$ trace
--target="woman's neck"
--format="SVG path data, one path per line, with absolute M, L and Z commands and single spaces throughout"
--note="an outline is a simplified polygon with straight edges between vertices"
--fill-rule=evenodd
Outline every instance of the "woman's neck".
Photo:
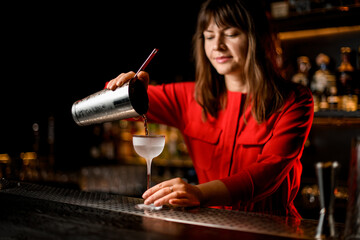
M 236 76 L 232 75 L 226 75 L 225 78 L 225 82 L 227 90 L 232 92 L 236 92 L 247 93 L 248 91 L 248 87 L 246 83 L 245 79 L 237 75 Z

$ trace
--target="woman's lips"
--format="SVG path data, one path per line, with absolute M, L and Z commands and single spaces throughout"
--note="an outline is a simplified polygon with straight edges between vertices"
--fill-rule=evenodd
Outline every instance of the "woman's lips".
M 232 58 L 229 56 L 220 56 L 222 57 L 217 57 L 215 58 L 216 62 L 220 63 L 224 63 L 230 60 Z

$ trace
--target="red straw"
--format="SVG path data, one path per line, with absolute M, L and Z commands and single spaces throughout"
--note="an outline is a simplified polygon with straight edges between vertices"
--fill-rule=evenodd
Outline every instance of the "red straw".
M 136 73 L 134 77 L 135 78 L 136 78 L 139 72 L 144 70 L 147 66 L 158 51 L 157 47 L 156 49 L 155 47 L 154 49 L 145 61 L 140 68 Z

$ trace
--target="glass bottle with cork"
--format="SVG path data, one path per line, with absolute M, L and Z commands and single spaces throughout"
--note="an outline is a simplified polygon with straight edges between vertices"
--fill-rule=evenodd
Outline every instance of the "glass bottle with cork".
M 341 50 L 341 63 L 338 68 L 338 74 L 337 78 L 338 82 L 337 85 L 338 89 L 338 93 L 340 97 L 341 101 L 341 104 L 340 108 L 345 111 L 356 111 L 357 109 L 357 104 L 358 100 L 356 95 L 354 93 L 354 68 L 351 64 L 350 59 L 351 48 L 349 47 L 342 47 Z
M 330 58 L 324 53 L 320 53 L 316 58 L 316 63 L 319 68 L 315 73 L 312 81 L 310 86 L 314 96 L 314 103 L 318 102 L 318 108 L 315 107 L 314 111 L 319 110 L 328 110 L 330 106 L 328 100 L 336 100 L 336 98 L 327 98 L 336 92 L 336 78 L 334 74 L 329 71 L 328 66 L 330 62 Z M 333 109 L 335 104 L 331 103 Z
M 306 56 L 301 56 L 297 58 L 298 70 L 298 72 L 292 77 L 292 81 L 296 83 L 303 84 L 301 85 L 308 86 L 309 84 L 309 71 L 311 68 L 311 66 L 309 58 Z

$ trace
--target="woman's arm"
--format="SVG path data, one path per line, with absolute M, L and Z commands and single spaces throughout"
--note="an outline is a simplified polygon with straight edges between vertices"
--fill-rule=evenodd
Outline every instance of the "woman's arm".
M 142 71 L 137 75 L 137 79 L 143 82 L 145 86 L 148 91 L 149 101 L 149 107 L 148 111 L 146 115 L 149 121 L 152 122 L 164 124 L 175 127 L 180 129 L 184 127 L 185 123 L 184 124 L 183 114 L 189 101 L 188 97 L 193 95 L 193 84 L 189 83 L 177 84 L 176 83 L 170 84 L 164 84 L 156 86 L 149 86 L 149 73 Z M 126 73 L 122 73 L 118 76 L 106 84 L 106 89 L 114 90 L 127 82 L 133 78 L 135 74 L 133 71 Z

